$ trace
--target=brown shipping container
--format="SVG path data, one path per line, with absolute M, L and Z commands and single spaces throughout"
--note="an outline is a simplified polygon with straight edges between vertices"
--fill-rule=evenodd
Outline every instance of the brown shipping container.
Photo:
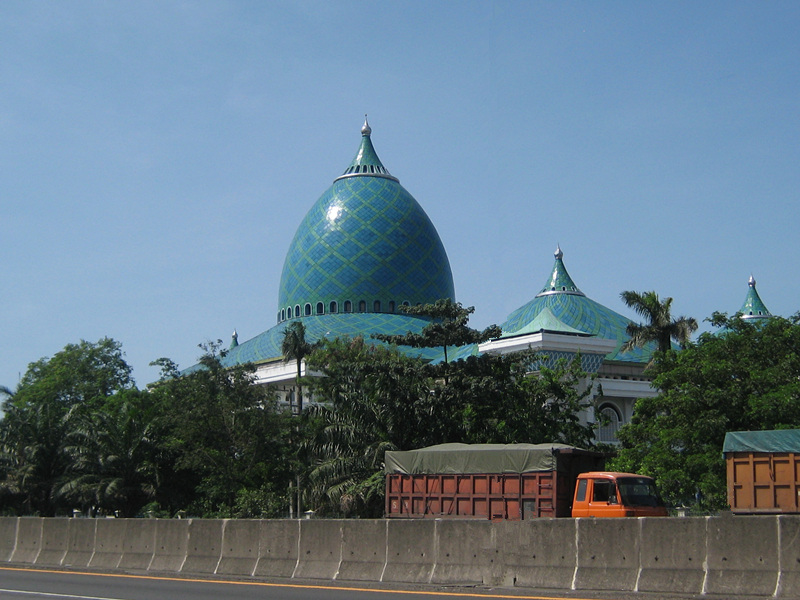
M 605 458 L 603 454 L 557 444 L 478 445 L 446 444 L 409 452 L 387 453 L 386 498 L 386 516 L 394 518 L 468 518 L 502 520 L 521 520 L 540 517 L 570 517 L 576 476 L 580 473 L 604 468 Z M 485 470 L 486 466 L 494 466 L 498 472 L 469 472 Z M 526 470 L 541 465 L 550 466 L 548 470 Z M 413 472 L 409 471 L 439 471 L 435 472 Z
M 779 430 L 777 431 L 731 432 L 726 435 L 723 451 L 726 460 L 728 501 L 733 513 L 800 513 L 800 430 Z

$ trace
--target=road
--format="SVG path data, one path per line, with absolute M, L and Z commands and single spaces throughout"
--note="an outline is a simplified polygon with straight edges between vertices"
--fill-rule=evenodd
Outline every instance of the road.
M 459 600 L 470 599 L 557 600 L 561 599 L 582 600 L 655 600 L 657 596 L 640 594 L 605 592 L 569 592 L 549 591 L 542 593 L 516 589 L 474 589 L 434 587 L 407 589 L 361 585 L 349 587 L 344 584 L 308 583 L 281 583 L 249 580 L 195 579 L 178 577 L 107 574 L 0 567 L 0 600 L 257 600 Z M 658 600 L 700 598 L 697 596 L 671 596 L 657 595 Z

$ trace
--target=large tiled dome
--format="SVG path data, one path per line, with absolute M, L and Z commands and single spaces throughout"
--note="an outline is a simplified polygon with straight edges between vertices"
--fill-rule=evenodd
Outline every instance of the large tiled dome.
M 286 255 L 280 286 L 277 321 L 282 322 L 293 318 L 342 313 L 395 313 L 401 304 L 431 303 L 443 298 L 454 298 L 454 287 L 449 261 L 436 229 L 417 201 L 385 168 L 378 157 L 371 142 L 371 129 L 365 120 L 360 148 L 351 164 L 318 199 L 300 225 Z
M 455 299 L 454 286 L 448 257 L 436 230 L 422 208 L 381 163 L 371 142 L 371 129 L 365 120 L 359 150 L 348 168 L 315 203 L 300 225 L 286 255 L 280 286 L 276 326 L 240 344 L 237 336 L 222 360 L 224 365 L 273 362 L 282 358 L 281 346 L 286 328 L 291 321 L 303 320 L 307 342 L 344 337 L 420 333 L 430 320 L 400 312 L 399 307 L 404 304 L 433 303 L 442 298 Z M 402 348 L 411 354 L 429 359 L 435 358 L 441 350 Z

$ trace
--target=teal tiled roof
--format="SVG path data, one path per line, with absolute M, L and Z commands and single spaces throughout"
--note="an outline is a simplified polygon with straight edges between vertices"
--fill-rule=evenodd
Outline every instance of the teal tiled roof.
M 768 318 L 772 316 L 762 301 L 756 289 L 756 282 L 751 274 L 748 284 L 748 291 L 744 302 L 740 310 L 743 319 L 751 319 Z
M 398 314 L 350 313 L 306 317 L 302 319 L 305 329 L 306 341 L 313 343 L 321 339 L 334 339 L 342 337 L 352 338 L 361 335 L 371 343 L 379 344 L 378 340 L 369 340 L 372 333 L 381 333 L 389 335 L 401 335 L 409 332 L 420 333 L 422 329 L 430 321 L 414 316 Z M 238 364 L 270 362 L 283 359 L 281 349 L 284 331 L 290 322 L 286 322 L 277 325 L 249 340 L 231 347 L 222 360 L 223 366 L 233 366 Z M 436 357 L 442 352 L 437 349 L 419 349 L 407 347 L 399 348 L 409 355 L 429 359 Z
M 278 321 L 313 315 L 347 312 L 347 302 L 352 312 L 393 313 L 402 304 L 432 303 L 443 298 L 455 299 L 453 279 L 447 254 L 434 226 L 419 204 L 382 165 L 370 140 L 371 129 L 364 123 L 361 146 L 350 166 L 317 201 L 300 224 L 286 256 L 279 289 Z
M 553 333 L 586 335 L 590 335 L 568 325 L 562 321 L 548 308 L 544 308 L 541 312 L 537 314 L 533 321 L 524 326 L 520 330 L 504 333 L 503 337 L 507 337 L 523 335 L 545 331 Z
M 532 300 L 512 313 L 502 325 L 503 337 L 518 335 L 522 331 L 534 331 L 543 329 L 539 325 L 544 322 L 557 323 L 584 334 L 617 341 L 617 347 L 605 357 L 608 359 L 630 362 L 648 362 L 656 348 L 653 344 L 624 353 L 619 349 L 629 338 L 626 329 L 631 320 L 592 300 L 577 288 L 568 273 L 562 260 L 563 254 L 558 247 L 554 268 L 550 277 L 540 293 Z

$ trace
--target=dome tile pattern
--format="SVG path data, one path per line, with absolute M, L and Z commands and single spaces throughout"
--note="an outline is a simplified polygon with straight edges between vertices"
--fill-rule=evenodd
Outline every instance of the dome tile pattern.
M 748 283 L 749 287 L 745 300 L 740 310 L 743 319 L 751 319 L 768 318 L 773 316 L 766 307 L 760 297 L 756 289 L 756 280 L 751 276 Z
M 556 258 L 554 268 L 543 289 L 534 299 L 510 314 L 501 327 L 505 337 L 525 329 L 540 317 L 543 312 L 549 311 L 549 317 L 556 319 L 562 324 L 586 334 L 605 339 L 617 340 L 617 347 L 605 357 L 608 359 L 629 362 L 648 362 L 655 350 L 655 344 L 623 353 L 619 349 L 629 338 L 626 329 L 631 320 L 585 296 L 574 284 L 565 267 L 562 259 L 563 254 L 559 248 L 556 252 Z
M 280 284 L 278 322 L 298 317 L 296 307 L 300 305 L 302 316 L 347 312 L 393 312 L 402 304 L 432 303 L 443 298 L 455 299 L 451 269 L 444 247 L 434 226 L 419 204 L 382 165 L 371 143 L 369 126 L 365 122 L 360 150 L 349 167 L 316 202 L 300 225 L 287 253 Z
M 304 317 L 302 321 L 306 330 L 306 340 L 312 343 L 322 339 L 334 339 L 340 337 L 353 337 L 361 335 L 368 340 L 373 333 L 383 333 L 389 335 L 401 335 L 409 332 L 418 333 L 429 323 L 426 319 L 404 314 L 333 314 L 318 316 Z M 233 366 L 239 364 L 268 362 L 282 359 L 281 347 L 284 331 L 291 321 L 277 325 L 251 339 L 231 347 L 222 360 L 224 366 Z M 406 354 L 427 359 L 433 358 L 442 353 L 439 349 L 422 349 L 402 347 Z M 383 344 L 375 340 L 370 340 L 372 344 Z M 197 366 L 185 372 L 191 372 Z

